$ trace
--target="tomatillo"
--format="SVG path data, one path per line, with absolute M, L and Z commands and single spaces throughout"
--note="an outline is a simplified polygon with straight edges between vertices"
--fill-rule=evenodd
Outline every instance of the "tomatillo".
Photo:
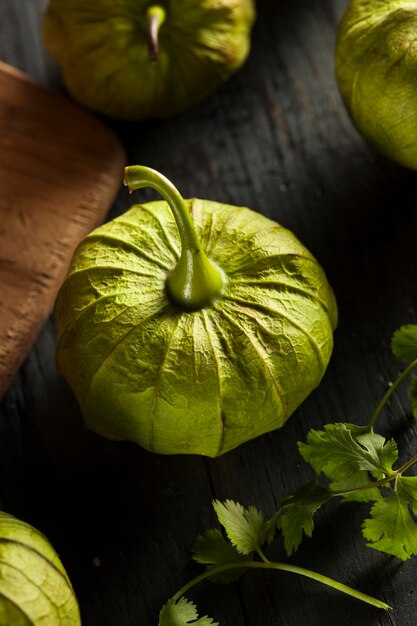
M 72 586 L 65 570 L 57 554 L 47 539 L 37 530 L 28 524 L 0 511 L 0 626 L 81 626 L 81 620 L 77 601 Z
M 348 112 L 361 134 L 387 157 L 406 167 L 417 170 L 417 45 L 416 41 L 417 21 L 417 3 L 409 0 L 351 0 L 339 28 L 336 53 L 336 72 L 339 88 Z
M 275 222 L 247 208 L 198 199 L 183 200 L 176 188 L 161 174 L 146 167 L 132 166 L 125 169 L 125 181 L 131 191 L 150 185 L 165 199 L 131 207 L 125 214 L 93 231 L 79 246 L 57 300 L 55 311 L 59 335 L 57 354 L 58 365 L 77 396 L 87 427 L 109 438 L 133 440 L 152 452 L 199 454 L 215 457 L 254 437 L 280 427 L 321 380 L 331 355 L 337 315 L 335 299 L 322 268 L 293 234 Z
M 64 82 L 74 99 L 91 109 L 112 117 L 130 120 L 166 117 L 176 114 L 204 98 L 238 69 L 246 59 L 250 49 L 250 33 L 255 17 L 254 0 L 157 0 L 153 3 L 148 0 L 50 0 L 44 17 L 44 38 L 47 49 L 61 66 Z

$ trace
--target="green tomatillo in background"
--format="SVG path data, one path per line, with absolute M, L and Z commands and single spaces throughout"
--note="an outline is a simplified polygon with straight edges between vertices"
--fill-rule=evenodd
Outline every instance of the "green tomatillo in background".
M 59 367 L 75 392 L 88 427 L 109 438 L 133 440 L 152 452 L 200 454 L 215 457 L 254 437 L 282 426 L 293 411 L 320 382 L 331 355 L 337 312 L 333 293 L 319 264 L 293 234 L 275 222 L 247 208 L 196 199 L 184 200 L 174 186 L 161 174 L 144 166 L 129 166 L 125 172 L 125 181 L 131 191 L 150 185 L 166 200 L 133 206 L 127 213 L 95 230 L 78 246 L 55 308 L 59 337 L 57 356 Z
M 48 540 L 38 531 L 30 525 L 0 511 L 0 626 L 81 626 L 81 620 L 77 601 L 69 579 L 61 562 Z
M 417 170 L 417 3 L 410 0 L 351 0 L 339 28 L 336 55 L 336 72 L 340 91 L 348 111 L 361 134 L 386 156 L 404 166 Z
M 112 117 L 130 120 L 165 117 L 176 114 L 204 98 L 241 66 L 249 53 L 251 28 L 255 17 L 255 8 L 252 0 L 139 0 L 50 0 L 44 19 L 44 37 L 47 49 L 61 66 L 64 81 L 70 93 L 77 101 L 91 109 Z

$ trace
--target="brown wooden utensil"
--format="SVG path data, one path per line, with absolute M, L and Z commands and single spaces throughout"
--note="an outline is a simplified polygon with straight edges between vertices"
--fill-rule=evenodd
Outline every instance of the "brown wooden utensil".
M 37 333 L 50 311 L 74 250 L 79 241 L 104 218 L 121 184 L 125 155 L 115 135 L 104 123 L 62 96 L 36 83 L 24 74 L 0 61 L 0 397 L 4 392 L 25 356 Z

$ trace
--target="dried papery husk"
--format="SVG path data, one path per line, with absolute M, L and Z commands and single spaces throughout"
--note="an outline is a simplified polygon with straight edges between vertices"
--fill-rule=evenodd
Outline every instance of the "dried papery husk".
M 347 109 L 353 121 L 364 138 L 385 155 L 391 159 L 406 167 L 417 170 L 417 43 L 415 34 L 417 30 L 417 3 L 405 0 L 351 0 L 339 28 L 336 53 L 336 71 L 339 88 Z
M 159 201 L 134 206 L 122 216 L 98 228 L 80 244 L 58 297 L 55 310 L 59 335 L 57 354 L 59 367 L 75 392 L 88 427 L 106 437 L 133 440 L 152 452 L 219 455 L 256 436 L 280 427 L 321 380 L 331 355 L 337 315 L 335 299 L 322 268 L 293 234 L 275 222 L 249 209 L 196 199 L 185 200 L 184 211 L 191 216 L 200 245 L 193 258 L 200 262 L 202 255 L 225 280 L 206 303 L 182 306 L 180 293 L 173 301 L 167 284 L 185 253 L 193 253 L 192 247 L 184 247 L 171 209 L 167 202 Z M 138 167 L 145 177 L 150 170 Z M 194 287 L 185 285 L 184 291 L 192 292 Z
M 0 511 L 0 626 L 81 626 L 81 620 L 77 601 L 69 578 L 57 554 L 47 539 L 37 530 L 28 524 Z
M 144 0 L 120 0 L 113 2 L 106 0 L 50 0 L 44 17 L 44 37 L 47 49 L 61 66 L 64 81 L 71 95 L 79 102 L 91 109 L 112 117 L 131 120 L 172 116 L 203 99 L 241 67 L 249 54 L 251 29 L 255 18 L 254 0 L 161 0 L 154 3 Z

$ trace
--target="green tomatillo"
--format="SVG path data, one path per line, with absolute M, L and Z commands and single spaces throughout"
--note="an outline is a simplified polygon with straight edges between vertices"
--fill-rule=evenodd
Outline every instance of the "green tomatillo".
M 291 413 L 320 382 L 331 355 L 337 312 L 333 293 L 319 264 L 293 234 L 275 222 L 247 208 L 196 199 L 183 200 L 176 188 L 161 174 L 144 166 L 129 166 L 125 172 L 125 181 L 131 191 L 150 185 L 166 200 L 132 206 L 127 213 L 96 229 L 78 247 L 66 279 L 60 291 L 55 308 L 59 337 L 57 356 L 59 367 L 75 392 L 89 428 L 109 438 L 133 440 L 152 452 L 200 454 L 215 457 L 254 437 L 282 426 Z
M 336 72 L 340 91 L 348 111 L 361 134 L 386 156 L 404 166 L 417 170 L 417 3 L 410 0 L 351 0 L 339 28 L 336 55 Z
M 64 81 L 69 91 L 76 100 L 91 109 L 112 117 L 130 120 L 165 117 L 174 115 L 204 98 L 241 66 L 249 53 L 251 28 L 255 17 L 255 9 L 253 0 L 126 0 L 50 0 L 44 19 L 44 37 L 47 49 L 61 66 Z
M 81 620 L 77 601 L 69 579 L 61 562 L 48 540 L 34 527 L 0 511 L 0 626 L 81 626 Z

